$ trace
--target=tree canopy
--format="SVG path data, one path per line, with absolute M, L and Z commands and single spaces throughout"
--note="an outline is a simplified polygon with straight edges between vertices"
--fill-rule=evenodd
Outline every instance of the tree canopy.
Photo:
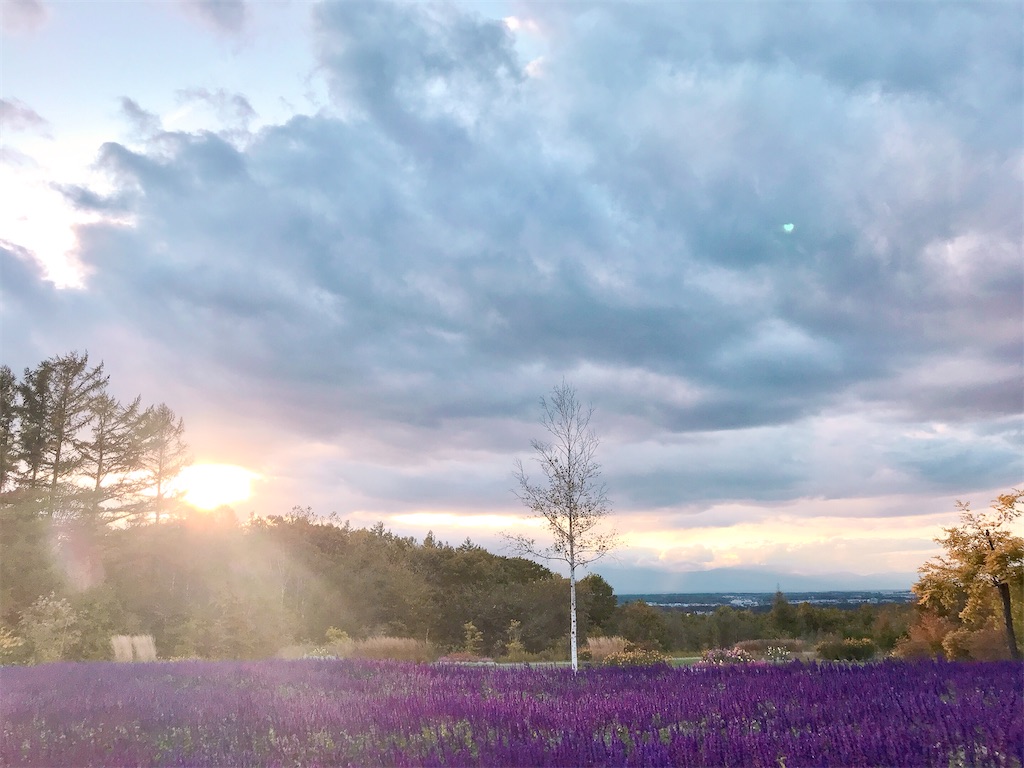
M 919 569 L 920 578 L 914 588 L 922 609 L 934 616 L 926 623 L 934 629 L 937 619 L 945 619 L 947 629 L 941 642 L 944 652 L 951 657 L 979 657 L 998 653 L 996 637 L 1002 636 L 1002 648 L 1011 658 L 1020 659 L 1020 639 L 1014 624 L 1020 627 L 1024 612 L 1024 539 L 1011 528 L 1023 512 L 1024 491 L 1015 489 L 994 499 L 989 510 L 981 512 L 972 511 L 969 502 L 956 501 L 961 524 L 944 529 L 945 535 L 936 539 L 945 552 Z
M 166 514 L 169 500 L 166 485 L 190 461 L 184 439 L 184 422 L 165 404 L 143 408 L 139 396 L 124 404 L 109 392 L 109 379 L 102 362 L 92 366 L 88 353 L 73 352 L 48 358 L 32 368 L 26 368 L 19 380 L 9 366 L 0 366 L 0 500 L 33 498 L 41 505 L 41 511 L 50 519 L 144 520 Z

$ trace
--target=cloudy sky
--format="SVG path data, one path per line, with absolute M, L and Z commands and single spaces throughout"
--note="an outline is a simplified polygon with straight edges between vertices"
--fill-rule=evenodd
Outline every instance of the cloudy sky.
M 893 574 L 893 586 L 907 586 L 962 497 L 980 507 L 1023 480 L 1022 384 L 1024 340 L 1021 3 L 581 2 L 324 3 L 193 0 L 124 3 L 3 0 L 0 226 L 2 358 L 16 370 L 76 349 L 104 362 L 116 396 L 166 403 L 183 417 L 196 462 L 237 465 L 253 473 L 252 497 L 234 504 L 240 515 L 284 513 L 297 504 L 365 526 L 380 520 L 402 534 L 500 546 L 499 531 L 526 531 L 511 472 L 541 431 L 539 398 L 564 379 L 592 404 L 604 476 L 623 546 L 603 569 L 620 590 L 674 588 L 681 572 L 737 567 L 801 574 Z

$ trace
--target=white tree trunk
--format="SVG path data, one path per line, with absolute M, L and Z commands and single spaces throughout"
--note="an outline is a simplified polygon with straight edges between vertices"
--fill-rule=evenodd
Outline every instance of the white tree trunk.
M 575 572 L 575 567 L 570 567 L 570 614 L 571 626 L 570 633 L 571 663 L 572 669 L 575 674 L 578 670 L 577 631 L 576 581 Z

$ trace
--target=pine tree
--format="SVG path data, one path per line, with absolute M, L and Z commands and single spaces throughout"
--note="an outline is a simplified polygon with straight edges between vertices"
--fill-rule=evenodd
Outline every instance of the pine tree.
M 90 439 L 82 443 L 83 475 L 88 478 L 91 491 L 91 506 L 94 513 L 103 513 L 116 519 L 130 515 L 134 510 L 133 503 L 145 481 L 133 475 L 141 468 L 145 437 L 144 412 L 140 409 L 141 398 L 137 397 L 125 406 L 107 393 L 96 398 L 93 407 L 93 417 L 90 423 Z
M 20 487 L 35 489 L 46 485 L 45 474 L 41 474 L 46 448 L 50 441 L 50 379 L 52 371 L 52 364 L 47 359 L 33 369 L 25 368 L 22 380 L 16 387 L 18 398 L 15 408 L 15 415 L 18 425 L 14 459 L 18 468 L 17 483 Z
M 16 415 L 18 403 L 18 390 L 16 377 L 9 366 L 3 365 L 0 369 L 0 493 L 6 491 L 13 481 L 17 457 L 17 433 L 16 428 L 17 422 Z
M 147 409 L 143 417 L 143 448 L 141 458 L 141 465 L 146 474 L 146 491 L 151 494 L 148 506 L 152 509 L 155 522 L 160 522 L 161 516 L 167 513 L 168 501 L 175 497 L 168 489 L 169 483 L 192 461 L 184 437 L 184 422 L 165 404 Z
M 52 517 L 59 512 L 67 512 L 66 503 L 75 500 L 76 492 L 70 481 L 80 474 L 86 459 L 82 450 L 83 432 L 93 418 L 95 403 L 105 390 L 109 378 L 103 374 L 103 364 L 90 368 L 88 354 L 73 353 L 52 358 L 43 364 L 49 366 L 47 406 L 45 417 L 46 429 L 39 470 L 45 474 L 48 486 L 47 497 L 48 514 Z

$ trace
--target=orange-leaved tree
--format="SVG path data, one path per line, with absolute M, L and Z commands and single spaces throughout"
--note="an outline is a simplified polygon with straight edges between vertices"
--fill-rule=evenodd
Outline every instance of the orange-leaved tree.
M 943 641 L 943 648 L 948 656 L 983 656 L 993 653 L 992 642 L 997 632 L 1003 635 L 1006 649 L 1013 660 L 1022 658 L 1013 621 L 1016 616 L 1019 625 L 1024 614 L 1024 537 L 1015 532 L 1016 522 L 1024 511 L 1024 490 L 1015 489 L 998 497 L 985 512 L 974 512 L 968 502 L 956 501 L 960 516 L 960 525 L 943 529 L 946 535 L 935 540 L 944 547 L 945 553 L 919 568 L 920 579 L 913 588 L 922 610 L 957 621 L 958 625 Z

